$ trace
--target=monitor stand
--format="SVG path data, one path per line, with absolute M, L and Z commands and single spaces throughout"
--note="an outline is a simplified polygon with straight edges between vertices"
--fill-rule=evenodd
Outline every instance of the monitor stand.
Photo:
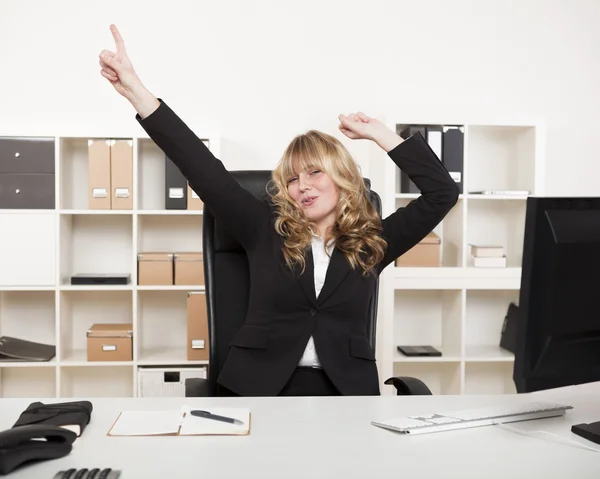
M 576 434 L 590 441 L 600 445 L 600 421 L 592 423 L 586 424 L 585 423 L 574 425 L 572 426 L 571 431 Z

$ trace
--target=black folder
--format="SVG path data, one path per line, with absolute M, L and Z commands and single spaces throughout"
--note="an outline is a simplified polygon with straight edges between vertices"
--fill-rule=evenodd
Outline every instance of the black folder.
M 178 210 L 181 209 L 187 209 L 187 180 L 172 160 L 165 156 L 165 208 Z

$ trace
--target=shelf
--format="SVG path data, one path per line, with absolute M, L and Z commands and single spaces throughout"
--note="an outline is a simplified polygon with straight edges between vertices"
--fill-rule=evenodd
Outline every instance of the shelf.
M 134 255 L 133 257 L 132 217 L 125 215 L 104 215 L 85 214 L 81 215 L 65 215 L 60 217 L 61 271 L 61 281 L 63 285 L 69 285 L 71 276 L 80 273 L 117 273 L 132 274 Z
M 2 291 L 0 295 L 0 336 L 9 336 L 24 340 L 56 345 L 56 318 L 55 295 L 54 291 Z
M 449 362 L 455 363 L 461 361 L 461 357 L 459 354 L 449 355 L 446 354 L 443 349 L 441 345 L 435 345 L 427 344 L 432 346 L 438 350 L 442 352 L 442 356 L 434 357 L 412 357 L 406 356 L 396 349 L 395 348 L 394 355 L 394 362 L 397 363 L 403 362 L 401 363 L 431 363 L 442 362 L 440 363 Z
M 59 204 L 61 209 L 83 210 L 87 210 L 89 206 L 88 195 L 88 174 L 89 170 L 88 163 L 88 138 L 62 138 L 60 142 L 60 177 L 59 192 L 60 190 Z
M 407 291 L 395 290 L 394 317 L 394 350 L 399 345 L 437 345 L 445 356 L 456 357 L 460 360 L 461 350 L 461 316 L 463 295 L 461 290 L 413 290 Z
M 485 358 L 489 352 L 491 357 L 496 357 L 500 359 L 505 357 L 499 350 L 498 346 L 500 342 L 503 323 L 510 303 L 513 302 L 518 305 L 519 291 L 506 291 L 466 290 L 465 328 L 465 339 L 467 358 L 471 359 L 473 353 Z
M 92 399 L 98 397 L 132 397 L 134 394 L 134 367 L 108 365 L 104 367 L 83 366 L 81 367 L 63 368 L 61 371 L 60 392 L 60 397 L 65 398 L 85 398 Z
M 129 366 L 133 365 L 133 361 L 87 361 L 87 350 L 82 349 L 80 350 L 67 350 L 63 356 L 62 356 L 60 361 L 61 367 L 79 367 L 83 366 L 90 367 L 121 366 Z
M 137 365 L 141 366 L 160 365 L 207 365 L 208 361 L 203 360 L 191 361 L 187 359 L 186 349 L 179 347 L 173 347 L 169 348 L 158 348 L 142 350 L 137 361 Z
M 36 399 L 56 397 L 56 369 L 45 367 L 8 367 L 3 365 L 0 369 L 0 397 L 9 398 L 36 398 Z
M 60 296 L 61 300 L 60 311 L 60 330 L 61 364 L 72 365 L 77 365 L 86 360 L 87 340 L 86 332 L 94 323 L 133 323 L 133 293 L 129 291 L 61 291 Z
M 514 354 L 499 347 L 494 345 L 466 345 L 465 362 L 514 362 Z
M 461 366 L 460 362 L 437 362 L 427 363 L 423 362 L 417 363 L 399 362 L 393 364 L 393 377 L 403 376 L 414 377 L 419 379 L 424 382 L 431 391 L 433 395 L 454 395 L 461 394 Z
M 141 362 L 156 362 L 160 356 L 171 364 L 171 358 L 179 362 L 185 359 L 187 344 L 187 291 L 138 291 L 137 326 L 137 335 L 138 357 Z M 165 352 L 180 351 L 168 357 Z
M 202 251 L 202 217 L 198 215 L 142 215 L 138 220 L 137 243 L 138 253 L 147 252 L 169 252 L 173 253 L 194 252 L 198 252 Z
M 465 137 L 465 149 L 468 160 L 468 169 L 465 176 L 468 187 L 465 193 L 484 190 L 525 190 L 531 192 L 535 190 L 536 127 L 532 126 L 503 126 L 469 125 Z
M 507 258 L 507 267 L 521 267 L 525 224 L 526 203 L 514 201 L 469 202 L 467 210 L 468 225 L 467 234 L 467 244 L 490 245 L 500 245 L 504 247 L 504 251 Z M 473 258 L 470 253 L 470 248 L 467 248 L 467 266 L 473 266 Z
M 139 190 L 138 203 L 139 210 L 160 210 L 165 211 L 165 154 L 151 139 L 143 138 L 138 140 L 138 186 Z
M 467 363 L 465 366 L 465 375 L 464 394 L 484 394 L 488 395 L 501 394 L 516 394 L 516 389 L 513 378 L 513 365 L 511 362 L 497 363 L 487 363 Z

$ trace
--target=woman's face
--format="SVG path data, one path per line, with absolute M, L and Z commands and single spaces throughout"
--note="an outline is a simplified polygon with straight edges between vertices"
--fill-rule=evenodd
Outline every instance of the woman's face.
M 291 197 L 295 202 L 300 210 L 305 214 L 307 218 L 318 226 L 322 235 L 325 233 L 326 229 L 335 223 L 336 213 L 339 197 L 339 192 L 337 186 L 329 175 L 322 171 L 316 168 L 308 168 L 298 172 L 288 180 L 288 191 Z

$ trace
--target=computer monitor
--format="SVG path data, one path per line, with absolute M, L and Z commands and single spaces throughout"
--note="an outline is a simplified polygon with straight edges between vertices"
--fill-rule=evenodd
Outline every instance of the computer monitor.
M 600 198 L 563 198 L 529 197 L 527 201 L 521 283 L 516 334 L 514 373 L 513 377 L 517 391 L 521 393 L 592 382 L 600 380 Z

